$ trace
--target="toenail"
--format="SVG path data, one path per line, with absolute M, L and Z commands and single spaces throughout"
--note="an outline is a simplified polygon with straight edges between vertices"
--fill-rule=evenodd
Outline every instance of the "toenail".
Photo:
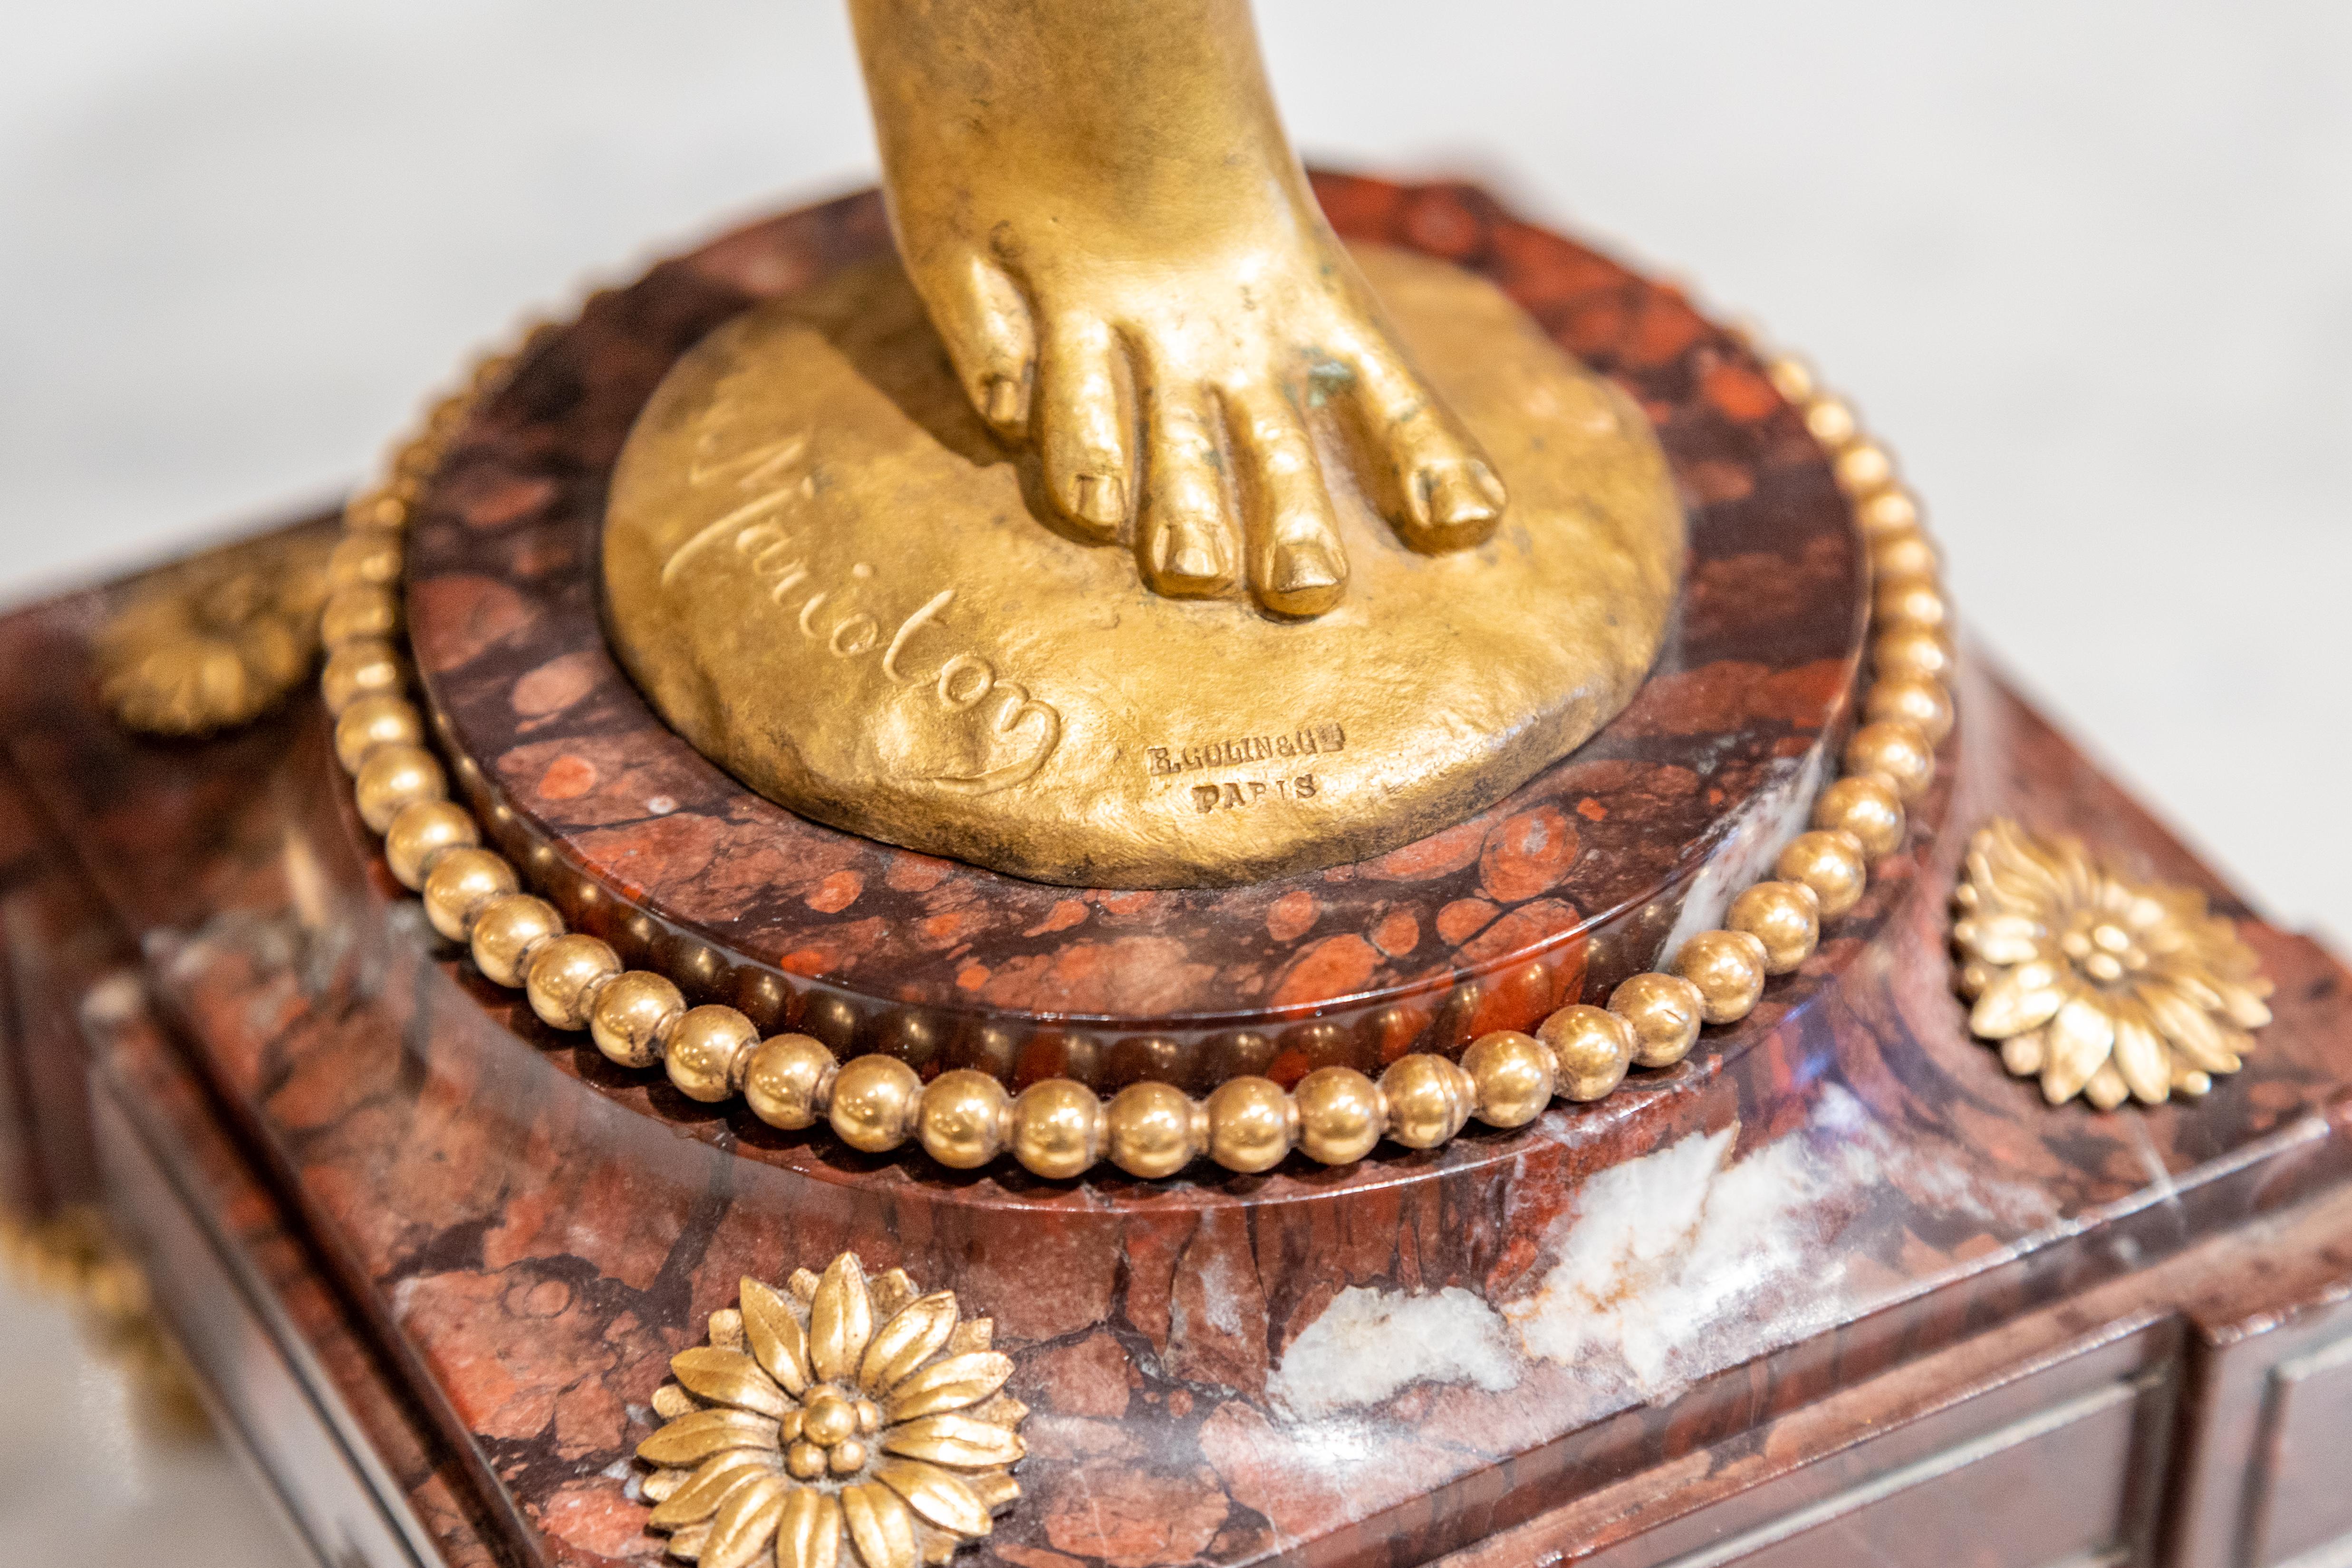
M 1287 595 L 1312 589 L 1328 588 L 1339 582 L 1341 578 L 1330 558 L 1320 547 L 1313 545 L 1282 546 L 1276 554 L 1273 587 L 1276 592 Z
M 1117 476 L 1085 475 L 1078 477 L 1076 490 L 1076 509 L 1079 516 L 1087 521 L 1100 525 L 1116 525 L 1125 520 L 1127 508 L 1123 481 Z
M 1017 420 L 1020 413 L 1020 387 L 1012 378 L 997 376 L 989 378 L 984 385 L 983 414 L 992 424 L 1010 424 Z
M 1202 583 L 1213 581 L 1223 575 L 1220 560 L 1212 541 L 1195 528 L 1181 524 L 1171 527 L 1159 539 L 1156 552 L 1160 575 L 1171 583 Z
M 1213 552 L 1202 543 L 1195 541 L 1179 547 L 1174 555 L 1170 568 L 1171 576 L 1189 581 L 1205 581 L 1217 575 L 1217 564 Z
M 1480 465 L 1468 467 L 1448 467 L 1429 476 L 1426 489 L 1428 513 L 1433 527 L 1452 528 L 1491 520 L 1498 515 L 1501 504 L 1499 484 Z

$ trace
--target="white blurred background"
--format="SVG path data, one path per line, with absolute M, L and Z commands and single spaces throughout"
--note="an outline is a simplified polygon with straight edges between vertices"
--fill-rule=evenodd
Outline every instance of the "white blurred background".
M 1526 211 L 1600 239 L 1803 348 L 1901 454 L 1945 544 L 1963 614 L 2065 723 L 2287 924 L 2352 933 L 2352 835 L 2341 812 L 2352 725 L 2352 7 L 2328 1 L 1970 0 L 1968 4 L 1259 0 L 1270 60 L 1290 126 L 1310 159 L 1369 172 L 1476 175 Z M 15 602 L 330 494 L 364 470 L 428 389 L 517 318 L 742 215 L 870 181 L 871 137 L 837 0 L 10 0 L 0 18 L 0 602 Z M 257 1564 L 255 1511 L 215 1457 L 146 1454 L 128 1427 L 61 1470 L 26 1421 L 0 1421 L 0 1556 L 98 1516 L 76 1563 L 132 1563 L 169 1538 L 175 1562 Z M 54 1416 L 74 1364 L 53 1313 L 0 1300 L 0 1386 L 9 1408 Z M 188 1528 L 208 1499 L 220 1531 Z

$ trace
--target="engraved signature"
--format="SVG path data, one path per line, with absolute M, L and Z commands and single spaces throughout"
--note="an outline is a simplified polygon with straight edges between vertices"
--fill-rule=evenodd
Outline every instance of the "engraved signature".
M 820 644 L 833 658 L 854 662 L 879 650 L 879 670 L 899 686 L 929 685 L 932 722 L 912 736 L 903 723 L 890 725 L 879 750 L 913 781 L 955 794 L 978 796 L 1015 786 L 1034 776 L 1058 747 L 1064 728 L 1060 712 L 969 648 L 947 653 L 934 668 L 919 674 L 911 644 L 928 630 L 922 654 L 937 654 L 940 638 L 951 635 L 942 618 L 959 596 L 956 588 L 939 589 L 885 634 L 887 621 L 860 602 L 887 592 L 870 562 L 853 562 L 846 580 L 823 580 L 795 533 L 796 513 L 818 493 L 814 473 L 795 473 L 806 454 L 807 441 L 796 434 L 723 458 L 711 455 L 717 432 L 707 432 L 689 468 L 689 485 L 746 497 L 691 534 L 665 559 L 659 577 L 664 587 L 673 586 L 684 565 L 716 549 L 743 564 L 802 637 Z

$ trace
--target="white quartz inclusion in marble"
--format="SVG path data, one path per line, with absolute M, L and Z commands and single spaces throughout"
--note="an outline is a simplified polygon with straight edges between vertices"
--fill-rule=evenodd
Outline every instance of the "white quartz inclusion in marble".
M 1505 1322 L 1483 1298 L 1455 1285 L 1423 1295 L 1352 1286 L 1342 1291 L 1288 1348 L 1268 1385 L 1275 1405 L 1293 1415 L 1312 1417 L 1376 1404 L 1414 1383 L 1459 1383 L 1499 1392 L 1515 1386 L 1521 1376 L 1521 1359 L 1509 1343 Z
M 1692 1382 L 1768 1351 L 1749 1325 L 1768 1319 L 1782 1343 L 1880 1304 L 1873 1296 L 1889 1287 L 1883 1272 L 1852 1282 L 1843 1230 L 1888 1184 L 1916 1201 L 2020 1239 L 2060 1219 L 2049 1195 L 1938 1148 L 1923 1149 L 1888 1134 L 1852 1093 L 1832 1083 L 1820 1089 L 1807 1124 L 1741 1155 L 1738 1124 L 1694 1134 L 1591 1176 L 1554 1226 L 1544 1252 L 1552 1260 L 1527 1289 L 1494 1302 L 1459 1285 L 1423 1294 L 1352 1286 L 1339 1294 L 1288 1346 L 1269 1385 L 1276 1408 L 1305 1420 L 1371 1406 L 1416 1384 L 1466 1385 L 1498 1394 L 1517 1387 L 1537 1363 L 1571 1367 L 1595 1414 L 1611 1403 L 1664 1401 Z

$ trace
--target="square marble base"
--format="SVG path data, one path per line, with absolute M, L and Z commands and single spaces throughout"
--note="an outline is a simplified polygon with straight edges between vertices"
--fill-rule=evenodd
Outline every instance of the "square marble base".
M 962 1560 L 1046 1568 L 1082 1563 L 1944 1561 L 2238 1563 L 2332 1562 L 2352 1538 L 2341 1460 L 2352 1434 L 2352 976 L 2310 942 L 2246 924 L 2280 994 L 2259 1053 L 2202 1103 L 2113 1113 L 2045 1105 L 1962 1031 L 1941 956 L 1953 841 L 1924 844 L 1860 935 L 1748 1022 L 1709 1040 L 1679 1092 L 1339 1174 L 1298 1169 L 1154 1189 L 1118 1180 L 1072 1191 L 846 1157 L 665 1099 L 526 1020 L 393 900 L 348 827 L 313 705 L 207 744 L 133 741 L 89 696 L 88 641 L 116 590 L 93 590 L 0 620 L 0 933 L 5 933 L 7 1196 L 26 1209 L 102 1197 L 125 1221 L 216 1406 L 322 1563 L 656 1561 L 631 1458 L 665 1365 L 748 1271 L 773 1278 L 849 1245 L 993 1314 L 1030 1416 L 1022 1498 Z M 2012 810 L 2241 905 L 2189 854 L 1981 667 L 1963 690 L 1968 812 Z

